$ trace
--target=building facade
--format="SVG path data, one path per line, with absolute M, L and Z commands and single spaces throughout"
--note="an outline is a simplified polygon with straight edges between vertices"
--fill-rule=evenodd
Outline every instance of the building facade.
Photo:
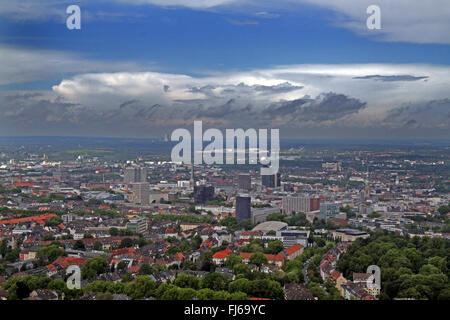
M 339 207 L 337 204 L 331 203 L 321 203 L 320 206 L 320 219 L 325 220 L 326 220 L 339 217 Z
M 135 233 L 143 233 L 148 230 L 148 226 L 147 219 L 143 217 L 137 217 L 139 218 L 134 218 L 130 220 L 127 224 L 127 229 L 128 229 Z
M 239 174 L 238 177 L 238 187 L 240 190 L 244 190 L 247 191 L 251 190 L 251 176 L 248 174 Z
M 199 203 L 203 204 L 207 202 L 207 201 L 211 201 L 214 200 L 214 196 L 215 192 L 214 186 L 208 185 L 200 185 L 198 186 L 194 186 L 194 199 L 195 203 L 199 204 Z
M 142 183 L 147 182 L 147 170 L 146 168 L 138 167 L 130 167 L 124 169 L 124 184 Z
M 150 187 L 148 183 L 134 183 L 133 185 L 132 183 L 133 193 L 133 203 L 135 204 L 147 206 L 150 204 Z
M 236 218 L 239 222 L 245 219 L 251 219 L 251 197 L 246 195 L 240 195 L 236 197 Z
M 287 215 L 291 215 L 294 213 L 298 213 L 300 212 L 305 213 L 310 211 L 310 198 L 308 197 L 283 197 L 282 200 L 282 212 Z

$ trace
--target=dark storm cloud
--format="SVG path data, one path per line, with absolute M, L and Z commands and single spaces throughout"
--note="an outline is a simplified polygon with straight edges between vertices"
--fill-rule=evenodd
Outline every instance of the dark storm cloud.
M 36 122 L 43 128 L 54 123 L 77 125 L 86 129 L 92 127 L 113 132 L 119 127 L 144 128 L 149 127 L 163 129 L 172 125 L 180 126 L 186 123 L 201 119 L 208 123 L 213 123 L 220 127 L 273 127 L 275 118 L 277 126 L 290 125 L 300 125 L 305 122 L 312 121 L 319 123 L 323 121 L 333 121 L 358 112 L 365 107 L 365 103 L 341 94 L 331 93 L 324 93 L 315 98 L 307 96 L 301 99 L 290 101 L 281 100 L 277 102 L 268 102 L 264 100 L 254 101 L 243 95 L 237 95 L 233 98 L 226 99 L 227 95 L 203 101 L 195 100 L 179 100 L 170 105 L 156 104 L 148 104 L 136 99 L 125 101 L 110 109 L 97 109 L 91 106 L 87 106 L 66 102 L 62 98 L 57 98 L 52 101 L 32 95 L 23 95 L 21 100 L 9 100 L 8 107 L 0 109 L 0 114 L 3 120 L 12 123 L 30 124 Z M 293 90 L 294 86 L 286 84 L 271 87 L 265 86 L 251 86 L 251 89 L 266 92 Z M 207 93 L 212 87 L 195 89 Z M 237 88 L 248 90 L 250 86 L 238 85 Z
M 43 96 L 43 94 L 38 92 L 31 92 L 29 93 L 23 93 L 11 95 L 5 96 L 5 102 L 11 102 L 16 100 L 34 98 Z
M 135 104 L 136 103 L 140 101 L 138 100 L 134 99 L 132 100 L 126 101 L 119 106 L 120 109 L 127 107 L 129 105 Z
M 301 99 L 279 103 L 271 106 L 269 110 L 270 115 L 275 116 L 294 117 L 298 122 L 313 121 L 329 121 L 338 120 L 346 116 L 357 113 L 362 109 L 366 107 L 366 103 L 342 94 L 331 93 L 321 93 L 316 99 L 312 99 L 309 97 L 305 97 Z
M 49 125 L 56 124 L 70 124 L 77 125 L 90 123 L 91 118 L 89 109 L 74 103 L 57 101 L 52 101 L 44 98 L 36 99 L 42 95 L 37 94 L 31 94 L 29 95 L 23 95 L 21 99 L 9 100 L 7 95 L 5 103 L 0 110 L 0 115 L 2 122 L 10 125 L 19 124 L 17 125 L 28 127 L 33 130 L 38 128 L 47 129 Z
M 371 80 L 387 82 L 406 81 L 413 81 L 426 80 L 430 77 L 426 76 L 422 76 L 418 77 L 410 75 L 396 75 L 392 76 L 372 75 L 366 75 L 368 76 L 357 77 L 353 77 L 353 79 L 367 80 Z
M 74 134 L 114 136 L 122 134 L 145 135 L 166 132 L 177 128 L 190 126 L 194 120 L 203 120 L 204 125 L 221 129 L 230 128 L 278 128 L 286 133 L 309 128 L 317 131 L 327 127 L 328 129 L 340 126 L 353 116 L 358 114 L 367 107 L 365 102 L 343 94 L 329 92 L 313 97 L 306 95 L 302 98 L 293 100 L 266 101 L 265 99 L 255 100 L 241 94 L 218 96 L 203 100 L 178 100 L 170 104 L 152 104 L 136 99 L 128 100 L 106 109 L 102 109 L 68 102 L 59 96 L 51 100 L 39 94 L 24 94 L 12 99 L 13 95 L 5 95 L 0 103 L 0 126 L 7 125 L 12 128 L 21 128 L 37 134 Z M 404 105 L 389 112 L 384 120 L 379 123 L 379 127 L 417 129 L 433 127 L 440 128 L 448 128 L 450 121 L 450 99 L 444 99 L 415 104 Z M 364 125 L 353 122 L 353 127 L 364 129 Z M 203 92 L 214 89 L 211 87 L 196 88 Z
M 408 104 L 396 109 L 389 111 L 383 123 L 390 124 L 394 124 L 401 123 L 419 128 L 433 128 L 437 127 L 442 128 L 450 128 L 450 99 L 444 99 L 440 100 L 433 100 L 420 103 Z

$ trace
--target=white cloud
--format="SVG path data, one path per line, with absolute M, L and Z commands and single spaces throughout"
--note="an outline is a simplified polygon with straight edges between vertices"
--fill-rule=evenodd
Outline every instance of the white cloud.
M 114 62 L 110 63 L 99 61 L 89 60 L 77 55 L 58 51 L 46 50 L 29 50 L 21 48 L 9 47 L 0 46 L 0 85 L 4 85 L 16 83 L 29 82 L 39 80 L 47 80 L 48 78 L 67 73 L 81 73 L 101 71 L 116 71 L 125 70 L 134 71 L 139 69 L 135 63 L 120 62 Z
M 196 9 L 204 9 L 211 8 L 223 5 L 225 5 L 237 2 L 237 0 L 130 0 L 116 0 L 116 1 L 125 3 L 130 4 L 137 4 L 141 5 L 148 4 L 160 6 L 164 7 L 175 6 L 179 6 L 191 8 Z
M 425 65 L 357 64 L 359 65 L 305 65 L 281 66 L 276 68 L 256 70 L 245 72 L 233 72 L 218 74 L 200 78 L 178 75 L 153 72 L 132 72 L 87 74 L 78 75 L 70 79 L 63 80 L 60 84 L 53 87 L 55 93 L 68 99 L 72 102 L 97 106 L 102 109 L 115 106 L 116 102 L 136 99 L 147 104 L 156 104 L 173 105 L 183 101 L 190 102 L 194 101 L 207 107 L 218 106 L 232 99 L 243 106 L 250 104 L 262 111 L 268 104 L 283 101 L 292 101 L 306 97 L 315 97 L 325 92 L 334 92 L 367 102 L 368 108 L 356 115 L 367 121 L 377 121 L 390 110 L 407 103 L 444 99 L 449 98 L 448 85 L 450 78 L 450 66 Z M 379 81 L 386 76 L 389 81 Z
M 118 72 L 84 73 L 64 79 L 50 91 L 32 92 L 10 92 L 0 91 L 0 132 L 13 134 L 14 130 L 32 134 L 62 134 L 116 136 L 140 136 L 167 133 L 173 128 L 189 126 L 193 120 L 203 120 L 206 125 L 222 128 L 239 127 L 251 127 L 258 128 L 273 127 L 280 128 L 284 136 L 337 137 L 361 136 L 382 137 L 408 137 L 447 137 L 450 131 L 448 84 L 450 80 L 450 67 L 433 65 L 350 64 L 346 65 L 295 65 L 240 72 L 217 73 L 202 77 L 154 72 Z
M 307 3 L 334 10 L 342 15 L 338 17 L 336 24 L 350 29 L 354 31 L 368 36 L 372 35 L 379 36 L 382 40 L 421 43 L 437 43 L 450 44 L 450 1 L 446 0 L 431 0 L 427 1 L 417 0 L 339 0 L 287 0 L 293 3 Z M 366 21 L 368 16 L 365 11 L 369 5 L 379 5 L 381 10 L 382 30 L 371 31 L 366 28 Z

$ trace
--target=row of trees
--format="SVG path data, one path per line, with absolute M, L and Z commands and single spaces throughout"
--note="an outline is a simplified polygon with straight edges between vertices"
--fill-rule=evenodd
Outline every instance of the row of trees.
M 277 254 L 282 251 L 283 251 L 284 247 L 282 241 L 278 240 L 269 241 L 266 248 L 263 242 L 261 239 L 252 239 L 249 244 L 242 246 L 239 248 L 240 252 L 253 252 L 251 253 L 261 252 L 269 254 Z
M 11 278 L 2 287 L 8 291 L 8 300 L 25 299 L 33 290 L 41 289 L 59 290 L 65 294 L 66 299 L 77 298 L 87 293 L 101 293 L 100 297 L 105 298 L 114 294 L 125 294 L 134 299 L 143 299 L 152 297 L 157 299 L 170 300 L 189 300 L 193 299 L 208 300 L 245 300 L 249 296 L 284 300 L 284 291 L 279 282 L 267 279 L 251 280 L 243 278 L 232 281 L 227 276 L 214 272 L 200 279 L 194 276 L 185 274 L 179 274 L 173 283 L 167 283 L 155 282 L 148 276 L 141 275 L 134 278 L 129 275 L 120 282 L 93 281 L 80 290 L 69 290 L 64 280 L 53 280 L 44 276 L 30 276 Z M 98 260 L 89 264 L 88 269 L 105 268 L 98 264 Z M 83 274 L 85 269 L 83 266 Z
M 232 216 L 227 216 L 229 217 L 226 217 L 220 221 L 220 224 L 227 227 L 230 231 L 235 232 L 235 231 L 244 229 L 245 230 L 251 230 L 254 226 L 250 220 L 248 219 L 243 219 L 242 221 L 238 222 L 236 218 Z

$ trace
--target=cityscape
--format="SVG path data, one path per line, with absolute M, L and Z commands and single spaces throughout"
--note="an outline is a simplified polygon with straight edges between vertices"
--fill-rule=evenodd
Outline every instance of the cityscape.
M 12 0 L 0 4 L 0 302 L 5 305 L 19 301 L 57 301 L 70 307 L 83 301 L 144 301 L 146 308 L 185 317 L 274 317 L 289 306 L 296 313 L 308 304 L 317 312 L 326 312 L 361 301 L 367 305 L 407 303 L 420 308 L 419 300 L 448 302 L 450 295 L 450 9 L 449 1 L 357 0 L 129 0 L 94 1 L 74 0 Z M 117 314 L 134 308 L 110 308 Z M 332 302 L 329 309 L 317 306 Z
M 307 143 L 281 151 L 279 173 L 260 176 L 259 166 L 227 166 L 175 164 L 161 151 L 167 143 L 162 139 L 148 142 L 148 154 L 126 160 L 110 159 L 118 152 L 114 148 L 92 147 L 95 142 L 77 141 L 82 149 L 57 151 L 64 147 L 52 146 L 52 138 L 34 140 L 32 147 L 1 146 L 0 232 L 2 299 L 56 300 L 63 299 L 99 300 L 146 299 L 182 300 L 199 299 L 375 300 L 380 299 L 448 299 L 448 247 L 450 238 L 449 147 L 437 144 L 407 145 L 326 146 Z M 66 285 L 69 265 L 81 267 L 81 285 L 79 289 L 69 289 Z M 375 287 L 366 268 L 377 264 L 381 269 L 381 287 Z M 112 144 L 118 146 L 124 143 L 133 149 L 133 140 L 118 140 Z M 73 160 L 61 160 L 70 155 Z

